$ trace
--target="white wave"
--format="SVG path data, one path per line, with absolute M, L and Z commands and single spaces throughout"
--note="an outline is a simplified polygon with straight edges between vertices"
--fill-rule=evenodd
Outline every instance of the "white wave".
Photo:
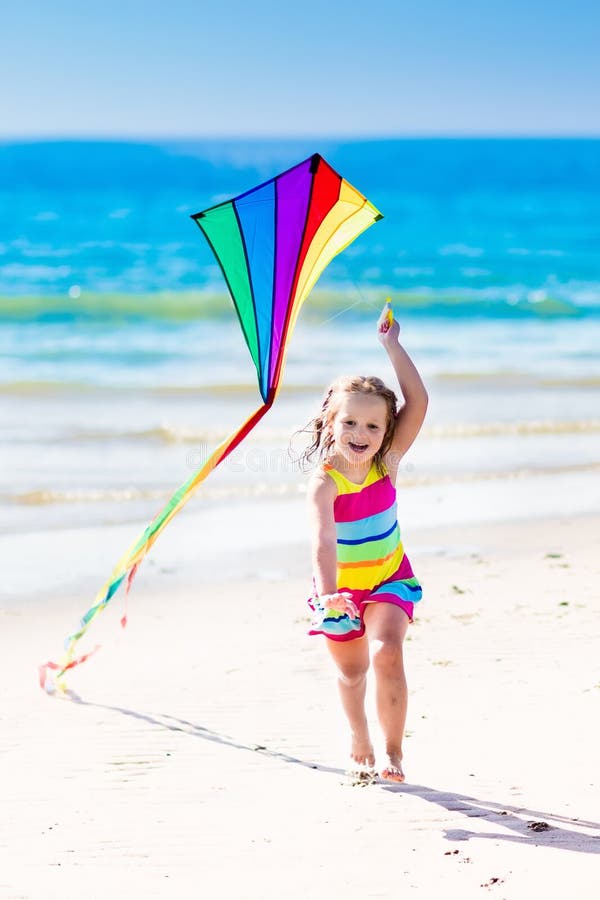
M 462 243 L 457 243 L 442 246 L 437 253 L 442 256 L 460 256 L 472 258 L 483 256 L 485 252 L 483 248 L 475 247 Z

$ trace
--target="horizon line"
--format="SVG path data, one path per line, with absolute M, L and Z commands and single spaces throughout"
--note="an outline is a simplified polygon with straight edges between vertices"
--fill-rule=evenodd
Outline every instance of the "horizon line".
M 216 142 L 220 141 L 241 142 L 275 142 L 288 143 L 300 141 L 322 141 L 356 143 L 376 141 L 393 141 L 446 140 L 450 141 L 469 140 L 533 140 L 600 140 L 600 130 L 596 132 L 550 132 L 538 133 L 516 132 L 463 132 L 451 133 L 429 132 L 350 134 L 320 134 L 316 133 L 296 134 L 242 134 L 224 133 L 220 134 L 166 133 L 162 134 L 144 133 L 62 133 L 16 134 L 0 135 L 0 144 L 46 142 L 103 142 L 107 143 L 128 142 L 138 143 L 145 142 Z

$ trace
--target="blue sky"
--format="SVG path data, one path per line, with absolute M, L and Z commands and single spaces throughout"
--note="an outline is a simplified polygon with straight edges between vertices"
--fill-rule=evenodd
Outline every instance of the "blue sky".
M 0 138 L 34 137 L 293 136 L 513 135 L 600 135 L 600 4 L 587 0 L 411 0 L 371 0 L 367 3 L 270 0 L 99 0 L 87 3 L 80 0 L 4 0 L 0 14 Z

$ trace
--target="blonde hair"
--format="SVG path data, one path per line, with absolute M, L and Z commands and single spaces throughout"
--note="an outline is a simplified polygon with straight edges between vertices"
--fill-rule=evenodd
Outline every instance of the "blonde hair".
M 386 404 L 387 414 L 386 429 L 381 447 L 374 457 L 374 461 L 379 473 L 383 474 L 384 465 L 383 460 L 390 447 L 393 438 L 398 410 L 398 401 L 394 392 L 377 376 L 342 376 L 332 383 L 325 393 L 319 414 L 309 422 L 304 431 L 312 434 L 312 441 L 299 458 L 304 468 L 309 468 L 314 458 L 321 462 L 325 461 L 329 456 L 333 445 L 333 436 L 329 427 L 339 408 L 336 398 L 343 394 L 359 394 L 372 397 L 380 397 Z

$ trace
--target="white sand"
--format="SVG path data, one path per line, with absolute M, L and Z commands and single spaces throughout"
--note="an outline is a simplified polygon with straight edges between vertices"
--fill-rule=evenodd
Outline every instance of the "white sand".
M 130 603 L 130 627 L 119 632 L 120 603 L 107 611 L 91 638 L 106 638 L 106 647 L 69 680 L 80 701 L 47 697 L 36 684 L 36 663 L 59 651 L 61 640 L 86 605 L 78 598 L 10 607 L 3 612 L 0 867 L 0 897 L 39 900 L 119 897 L 163 898 L 214 895 L 224 898 L 397 897 L 598 898 L 600 879 L 598 604 L 598 517 L 447 527 L 411 534 L 412 560 L 427 590 L 407 645 L 410 703 L 405 754 L 408 785 L 353 788 L 344 783 L 346 739 L 328 660 L 320 639 L 306 637 L 304 599 L 308 581 L 308 549 L 299 545 L 287 562 L 278 549 L 277 572 L 288 564 L 293 579 L 201 584 L 196 590 L 164 575 L 158 591 L 150 573 L 142 576 Z M 542 821 L 550 828 L 535 832 L 528 825 Z

